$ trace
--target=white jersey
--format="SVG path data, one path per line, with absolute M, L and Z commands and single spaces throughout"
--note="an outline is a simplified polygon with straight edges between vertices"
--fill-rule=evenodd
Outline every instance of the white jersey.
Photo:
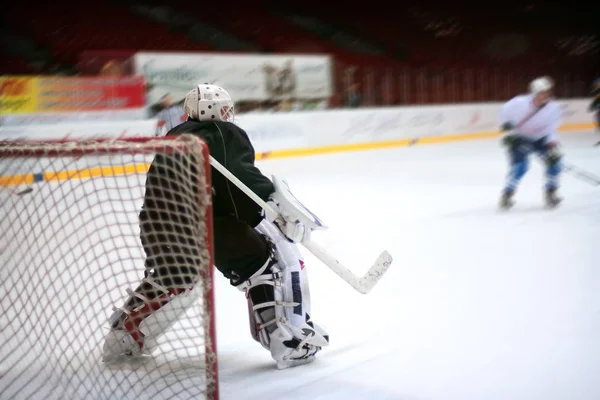
M 521 122 L 535 111 L 535 107 L 533 104 L 533 95 L 519 95 L 505 103 L 500 113 L 501 125 L 509 121 L 516 126 L 513 133 L 533 140 L 537 140 L 546 137 L 548 142 L 557 141 L 558 137 L 557 131 L 560 125 L 561 111 L 557 103 L 551 100 L 547 104 L 524 123 Z

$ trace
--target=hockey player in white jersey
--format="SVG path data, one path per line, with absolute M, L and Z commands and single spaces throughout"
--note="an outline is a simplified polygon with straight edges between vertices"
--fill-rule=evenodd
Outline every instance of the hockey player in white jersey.
M 212 156 L 279 213 L 277 218 L 264 214 L 258 205 L 217 171 L 212 168 L 214 258 L 216 267 L 233 286 L 244 292 L 248 303 L 249 318 L 252 337 L 269 351 L 280 369 L 312 362 L 318 352 L 330 342 L 327 333 L 313 322 L 310 297 L 305 266 L 296 244 L 308 239 L 311 228 L 297 219 L 292 203 L 285 201 L 285 188 L 263 175 L 254 165 L 255 151 L 246 133 L 232 122 L 234 105 L 228 93 L 219 86 L 202 84 L 191 90 L 186 97 L 184 107 L 188 120 L 170 130 L 166 135 L 195 134 L 206 143 Z M 154 157 L 146 179 L 145 199 L 140 216 L 140 238 L 146 254 L 145 273 L 139 285 L 109 319 L 110 330 L 105 338 L 103 361 L 108 362 L 131 356 L 149 354 L 156 348 L 157 339 L 182 315 L 194 299 L 194 291 L 199 279 L 198 267 L 206 262 L 206 257 L 194 241 L 199 236 L 193 234 L 201 217 L 197 209 L 197 201 L 187 194 L 190 190 L 186 183 L 193 182 L 194 165 L 168 155 Z
M 519 184 L 529 167 L 529 155 L 535 153 L 540 156 L 545 165 L 545 200 L 548 207 L 556 207 L 562 200 L 557 195 L 558 181 L 561 170 L 561 155 L 558 149 L 559 145 L 558 130 L 561 118 L 561 110 L 557 103 L 553 101 L 552 92 L 554 84 L 550 77 L 541 77 L 532 81 L 529 86 L 529 94 L 519 95 L 511 99 L 502 108 L 500 115 L 501 128 L 505 132 L 501 142 L 507 147 L 510 166 L 506 183 L 501 197 L 500 208 L 507 209 L 514 205 L 513 197 Z

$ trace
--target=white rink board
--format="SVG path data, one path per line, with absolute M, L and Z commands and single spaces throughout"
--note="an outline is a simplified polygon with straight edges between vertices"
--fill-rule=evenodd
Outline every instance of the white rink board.
M 257 152 L 267 152 L 280 150 L 310 148 L 361 143 L 372 143 L 405 139 L 427 138 L 497 132 L 500 126 L 499 113 L 503 103 L 483 103 L 479 104 L 370 108 L 279 113 L 250 113 L 238 116 L 235 122 L 247 132 Z M 590 124 L 593 120 L 593 115 L 586 110 L 590 100 L 579 99 L 575 100 L 558 101 L 562 109 L 563 126 L 577 124 Z
M 125 123 L 130 120 L 135 120 L 140 121 L 147 117 L 147 109 L 145 107 L 136 109 L 112 110 L 77 112 L 42 112 L 36 113 L 16 114 L 0 116 L 0 126 L 6 126 L 17 127 L 25 125 L 38 125 L 42 124 L 46 125 L 67 124 L 81 122 L 92 123 L 118 121 Z
M 475 104 L 378 108 L 344 109 L 271 113 L 248 113 L 237 116 L 235 122 L 247 132 L 257 153 L 266 153 L 289 150 L 315 149 L 356 144 L 365 150 L 372 144 L 409 140 L 430 139 L 434 141 L 439 139 L 457 137 L 462 139 L 483 134 L 491 135 L 498 133 L 499 120 L 498 115 L 503 103 L 481 103 Z M 157 128 L 157 119 L 141 121 L 120 121 L 101 123 L 38 125 L 0 128 L 0 140 L 92 139 L 97 138 L 151 137 L 165 134 Z M 563 129 L 572 130 L 592 129 L 593 114 L 587 111 L 588 99 L 561 101 Z M 36 173 L 42 171 L 22 171 Z
M 129 120 L 106 122 L 96 122 L 92 121 L 86 122 L 51 124 L 37 124 L 13 126 L 0 127 L 0 141 L 5 140 L 15 141 L 22 140 L 56 140 L 79 139 L 112 138 L 149 137 L 157 136 L 158 128 L 158 119 L 149 119 L 147 120 Z
M 134 138 L 153 137 L 157 136 L 157 119 L 140 121 L 126 121 L 95 123 L 79 123 L 48 125 L 29 125 L 0 128 L 0 140 L 18 141 L 27 140 L 78 140 L 116 138 Z M 31 173 L 36 174 L 55 171 L 52 166 L 55 162 L 55 159 L 26 158 L 0 160 L 0 176 L 6 176 Z M 113 166 L 115 157 L 111 156 L 93 157 L 89 156 L 83 162 L 73 158 L 69 164 L 70 170 Z M 153 157 L 136 154 L 129 160 L 135 163 L 149 163 Z M 64 168 L 64 159 L 57 164 Z

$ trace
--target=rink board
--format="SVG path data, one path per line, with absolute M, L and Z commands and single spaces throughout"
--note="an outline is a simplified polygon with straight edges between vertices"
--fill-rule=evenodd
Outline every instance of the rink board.
M 503 103 L 473 104 L 350 109 L 315 111 L 301 111 L 285 113 L 248 113 L 236 117 L 236 123 L 247 132 L 256 151 L 256 160 L 369 150 L 493 138 L 500 136 L 498 115 Z M 119 123 L 91 125 L 62 125 L 29 127 L 21 131 L 0 130 L 0 139 L 25 140 L 155 136 L 156 132 L 155 121 L 132 121 L 119 127 Z M 559 101 L 562 113 L 561 133 L 590 130 L 594 129 L 593 116 L 587 109 L 589 101 L 585 99 Z M 30 184 L 48 179 L 43 170 L 29 170 L 25 167 L 18 170 L 8 168 L 0 164 L 0 185 Z M 123 171 L 117 168 L 104 169 L 101 161 L 87 172 L 92 175 L 105 174 L 120 175 Z M 127 171 L 148 169 L 147 161 L 124 166 Z M 72 173 L 82 174 L 86 172 L 78 170 Z
M 482 103 L 474 104 L 444 105 L 348 109 L 325 111 L 314 111 L 266 114 L 250 113 L 240 116 L 236 121 L 248 134 L 256 150 L 258 159 L 292 157 L 320 154 L 411 146 L 421 144 L 443 143 L 499 137 L 499 114 L 503 103 Z M 562 122 L 559 132 L 567 132 L 589 130 L 593 129 L 594 115 L 587 111 L 589 100 L 578 100 L 558 101 L 562 114 Z

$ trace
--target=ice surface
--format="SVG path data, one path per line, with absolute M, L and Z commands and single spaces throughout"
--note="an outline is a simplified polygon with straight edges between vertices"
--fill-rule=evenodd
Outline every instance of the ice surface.
M 506 158 L 497 140 L 476 141 L 292 159 L 268 160 L 257 163 L 264 173 L 285 176 L 296 196 L 330 226 L 329 231 L 316 233 L 313 238 L 357 273 L 363 273 L 382 249 L 389 249 L 395 260 L 387 274 L 368 295 L 360 295 L 305 251 L 311 286 L 314 319 L 328 328 L 332 344 L 320 353 L 317 362 L 290 370 L 276 371 L 267 352 L 249 339 L 244 298 L 222 280 L 217 282 L 217 314 L 221 393 L 225 399 L 352 399 L 386 400 L 600 399 L 600 189 L 564 173 L 562 179 L 563 204 L 556 210 L 543 209 L 543 171 L 539 161 L 534 159 L 516 197 L 517 204 L 510 212 L 499 212 L 497 206 L 506 170 Z M 600 176 L 600 149 L 592 146 L 598 138 L 591 133 L 563 134 L 565 159 Z
M 543 172 L 535 159 L 517 194 L 515 207 L 507 213 L 496 209 L 506 170 L 506 160 L 497 139 L 289 159 L 259 161 L 261 171 L 286 178 L 296 196 L 330 226 L 329 231 L 314 233 L 314 239 L 358 274 L 363 274 L 381 250 L 388 249 L 395 259 L 388 273 L 368 295 L 359 294 L 304 250 L 311 286 L 314 320 L 327 328 L 332 344 L 323 350 L 314 363 L 279 372 L 267 351 L 250 338 L 245 296 L 217 274 L 216 300 L 221 399 L 291 400 L 295 399 L 444 400 L 599 399 L 600 389 L 600 189 L 564 173 L 560 192 L 566 199 L 556 211 L 543 208 Z M 69 343 L 35 345 L 66 376 L 91 372 L 105 378 L 83 384 L 68 398 L 105 398 L 112 388 L 99 386 L 109 378 L 109 385 L 125 384 L 123 372 L 98 366 L 100 346 L 86 347 L 81 335 L 71 331 L 69 339 L 89 353 L 69 364 L 55 352 L 65 351 Z M 591 145 L 598 139 L 591 132 L 562 134 L 567 161 L 600 175 L 600 149 Z M 124 293 L 104 288 L 108 295 L 93 312 L 107 315 Z M 25 371 L 7 371 L 0 364 L 0 382 L 11 374 L 35 375 L 34 361 L 25 359 Z M 174 366 L 171 378 L 191 385 L 193 380 Z M 47 317 L 51 306 L 28 311 Z M 87 300 L 83 286 L 72 285 L 83 292 L 71 295 Z M 110 262 L 111 254 L 99 250 L 102 262 Z M 40 279 L 36 271 L 27 271 L 29 280 Z M 98 342 L 105 331 L 89 333 Z M 78 212 L 89 224 L 94 215 Z M 138 389 L 136 398 L 144 398 L 149 392 Z M 44 290 L 44 283 L 25 290 Z M 128 265 L 127 275 L 140 275 Z M 66 238 L 49 236 L 47 240 L 60 241 Z M 126 246 L 111 252 L 132 250 Z M 181 371 L 190 360 L 182 360 Z M 0 385 L 0 393 L 11 393 Z M 50 398 L 62 398 L 55 391 Z M 50 255 L 60 260 L 60 252 Z M 6 249 L 14 244 L 0 243 Z M 128 229 L 135 230 L 134 219 Z

